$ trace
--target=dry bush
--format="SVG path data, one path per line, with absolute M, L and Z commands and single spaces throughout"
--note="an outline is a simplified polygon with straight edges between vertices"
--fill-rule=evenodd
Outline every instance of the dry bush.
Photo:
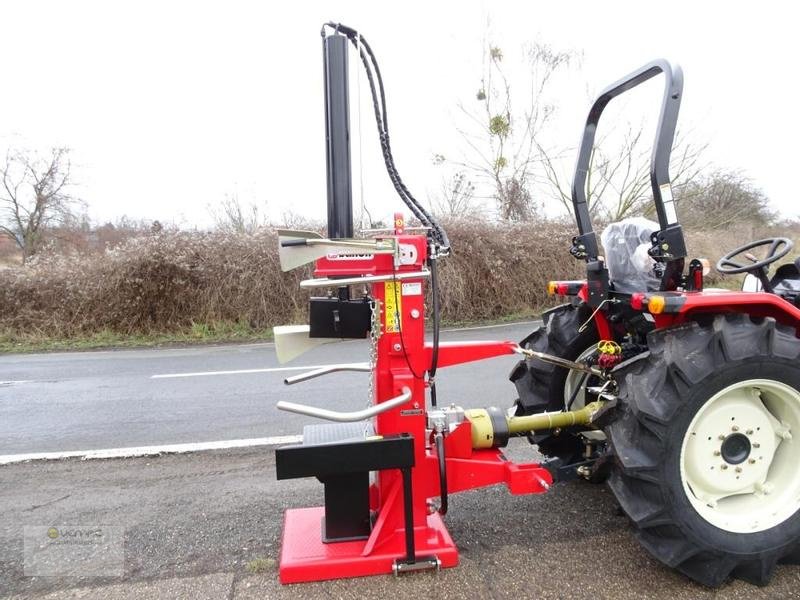
M 257 330 L 278 324 L 307 322 L 307 294 L 299 290 L 299 282 L 310 275 L 308 267 L 283 274 L 278 264 L 276 231 L 264 227 L 253 233 L 219 233 L 160 231 L 122 242 L 119 246 L 99 254 L 41 254 L 25 266 L 0 269 L 0 330 L 13 335 L 36 333 L 57 338 L 111 331 L 121 334 L 168 333 L 200 323 L 232 322 Z M 584 264 L 569 257 L 568 248 L 575 229 L 572 223 L 541 222 L 515 225 L 470 221 L 451 221 L 446 225 L 454 253 L 440 264 L 443 318 L 450 322 L 476 321 L 541 310 L 553 303 L 545 290 L 548 279 L 582 278 Z M 743 241 L 776 234 L 798 239 L 796 225 L 760 231 L 734 229 L 715 234 L 687 233 L 690 256 L 705 256 L 713 261 Z
M 41 255 L 25 267 L 0 271 L 0 328 L 16 332 L 38 331 L 56 338 L 107 330 L 128 334 L 173 331 L 197 323 L 210 323 L 215 321 L 246 322 L 249 327 L 260 328 L 276 323 L 303 320 L 305 301 L 298 289 L 299 279 L 309 274 L 299 270 L 285 275 L 278 268 L 277 237 L 274 231 L 265 229 L 253 234 L 233 234 L 182 232 L 166 232 L 133 239 L 101 255 Z
M 551 222 L 518 224 L 496 224 L 478 221 L 455 221 L 445 224 L 453 249 L 451 256 L 441 262 L 441 293 L 443 318 L 449 321 L 473 321 L 502 317 L 517 313 L 541 309 L 553 302 L 546 292 L 547 281 L 558 278 L 565 279 L 580 277 L 582 264 L 570 257 L 568 250 L 575 228 L 567 224 Z

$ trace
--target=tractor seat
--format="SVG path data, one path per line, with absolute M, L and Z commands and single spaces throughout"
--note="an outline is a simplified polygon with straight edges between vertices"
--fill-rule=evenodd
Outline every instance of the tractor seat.
M 800 307 L 800 257 L 793 262 L 779 266 L 770 281 L 775 293 L 792 303 L 796 306 Z

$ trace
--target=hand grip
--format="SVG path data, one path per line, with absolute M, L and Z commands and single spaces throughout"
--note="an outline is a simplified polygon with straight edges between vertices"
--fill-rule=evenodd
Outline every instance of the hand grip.
M 303 415 L 338 422 L 352 422 L 361 421 L 372 417 L 407 403 L 411 398 L 412 392 L 408 387 L 404 387 L 401 395 L 391 399 L 361 410 L 349 412 L 335 411 L 284 401 L 279 401 L 276 405 L 278 409 Z

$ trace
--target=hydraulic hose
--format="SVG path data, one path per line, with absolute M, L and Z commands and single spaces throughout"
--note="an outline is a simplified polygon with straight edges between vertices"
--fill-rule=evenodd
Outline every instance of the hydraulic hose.
M 435 377 L 437 369 L 439 349 L 440 327 L 440 301 L 437 274 L 437 258 L 431 258 L 430 263 L 431 289 L 433 308 L 433 343 L 431 359 L 431 364 L 428 373 L 428 377 L 432 407 L 437 407 L 437 402 Z
M 373 106 L 385 165 L 389 176 L 397 193 L 414 215 L 422 224 L 431 228 L 430 234 L 438 246 L 438 252 L 444 255 L 449 253 L 450 245 L 449 240 L 444 230 L 436 220 L 414 197 L 401 179 L 394 162 L 389 139 L 388 119 L 383 81 L 374 53 L 366 40 L 354 29 L 338 23 L 325 23 L 321 32 L 323 37 L 326 25 L 338 32 L 344 34 L 358 50 L 367 75 L 373 101 Z M 377 90 L 375 80 L 377 78 Z

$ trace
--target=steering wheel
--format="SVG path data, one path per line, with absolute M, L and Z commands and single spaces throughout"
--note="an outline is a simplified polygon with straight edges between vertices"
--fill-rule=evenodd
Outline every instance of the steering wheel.
M 754 241 L 735 249 L 719 259 L 715 267 L 720 274 L 730 275 L 759 270 L 764 268 L 787 255 L 792 249 L 794 245 L 790 239 L 782 237 L 775 237 Z M 766 257 L 760 261 L 753 255 L 749 251 L 763 246 L 768 246 Z M 739 255 L 744 253 L 745 258 L 749 260 L 750 264 L 744 264 L 734 259 Z

